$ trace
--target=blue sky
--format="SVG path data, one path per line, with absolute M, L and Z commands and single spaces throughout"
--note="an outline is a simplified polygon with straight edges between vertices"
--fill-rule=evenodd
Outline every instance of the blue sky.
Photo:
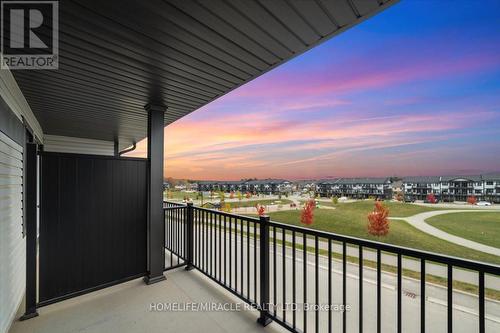
M 260 77 L 167 127 L 165 144 L 166 166 L 165 175 L 180 178 L 205 179 L 237 179 L 249 177 L 314 178 L 341 176 L 371 176 L 461 174 L 500 171 L 500 17 L 500 1 L 433 1 L 403 0 L 391 8 Z

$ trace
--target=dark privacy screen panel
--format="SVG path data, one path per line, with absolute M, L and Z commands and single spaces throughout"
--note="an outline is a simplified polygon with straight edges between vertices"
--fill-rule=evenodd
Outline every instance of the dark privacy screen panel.
M 41 153 L 41 192 L 39 260 L 40 267 L 39 296 L 39 303 L 50 302 L 80 294 L 145 274 L 146 269 L 147 175 L 147 161 L 142 159 L 132 159 L 87 155 L 52 153 Z

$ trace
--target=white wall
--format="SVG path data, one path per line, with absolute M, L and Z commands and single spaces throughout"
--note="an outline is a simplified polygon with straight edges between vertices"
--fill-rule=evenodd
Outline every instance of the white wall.
M 108 141 L 90 139 L 71 137 L 51 135 L 45 135 L 44 140 L 44 151 L 51 152 L 86 154 L 101 155 L 114 155 L 114 142 Z
M 23 212 L 22 208 L 23 188 L 22 182 L 23 162 L 22 152 L 23 148 L 13 141 L 0 131 L 0 333 L 6 332 L 9 328 L 19 307 L 25 292 L 26 248 L 26 242 L 22 234 L 22 226 Z M 43 144 L 43 132 L 41 127 L 20 89 L 11 72 L 3 68 L 0 72 L 0 97 L 7 105 L 17 118 L 22 122 L 23 117 L 36 136 Z
M 43 143 L 43 131 L 38 121 L 32 111 L 29 105 L 17 84 L 11 72 L 6 69 L 0 69 L 0 97 L 4 100 L 11 110 L 20 120 L 24 117 L 33 131 L 36 137 Z
M 21 302 L 25 291 L 26 245 L 26 241 L 22 234 L 23 212 L 22 208 L 23 188 L 23 148 L 0 131 L 0 333 L 7 332 Z

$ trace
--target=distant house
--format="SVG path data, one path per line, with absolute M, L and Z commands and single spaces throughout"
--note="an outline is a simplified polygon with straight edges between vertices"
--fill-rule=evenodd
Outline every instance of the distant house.
M 500 203 L 500 174 L 491 174 L 489 175 L 482 175 L 483 189 L 483 199 L 492 202 Z
M 460 201 L 466 201 L 469 196 L 474 196 L 478 200 L 485 200 L 500 203 L 500 175 L 470 175 L 466 176 L 437 176 L 403 177 L 403 190 L 406 198 L 413 200 L 425 200 L 428 194 L 433 193 L 439 200 L 447 202 Z
M 274 194 L 287 193 L 291 192 L 292 188 L 292 183 L 289 181 L 281 179 L 265 179 L 263 180 L 253 180 L 246 183 L 250 192 L 260 193 L 267 194 Z
M 270 194 L 288 193 L 292 191 L 292 183 L 289 181 L 281 179 L 266 179 L 262 180 L 238 181 L 198 181 L 198 191 L 215 191 L 234 192 L 239 191 L 243 193 L 250 192 Z
M 414 177 L 404 177 L 402 181 L 402 187 L 406 200 L 414 201 L 415 200 L 426 200 L 427 196 L 432 193 L 439 199 L 441 198 L 441 192 L 440 181 L 441 177 L 437 176 L 418 176 Z
M 371 197 L 383 199 L 390 199 L 392 196 L 391 178 L 338 178 L 338 179 L 326 181 L 319 184 L 318 186 L 320 195 L 325 196 L 337 196 L 339 197 L 344 196 L 359 199 L 369 198 Z

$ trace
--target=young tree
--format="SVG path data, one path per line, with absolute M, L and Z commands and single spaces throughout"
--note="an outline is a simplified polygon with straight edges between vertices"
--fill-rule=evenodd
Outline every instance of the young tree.
M 230 199 L 233 199 L 234 197 L 234 191 L 231 191 L 230 194 Z
M 301 223 L 305 224 L 306 225 L 310 225 L 313 223 L 314 219 L 314 209 L 316 205 L 314 199 L 309 199 L 305 204 L 303 210 L 301 214 Z
M 436 202 L 437 201 L 435 196 L 434 193 L 431 193 L 427 195 L 427 201 L 432 204 L 435 204 Z
M 224 203 L 226 204 L 221 204 L 221 206 L 220 210 L 224 211 L 225 212 L 230 213 L 232 209 L 231 204 L 229 203 Z
M 332 202 L 334 205 L 338 204 L 338 200 L 337 196 L 333 196 L 332 198 Z
M 249 199 L 251 198 L 252 194 L 249 192 L 246 193 L 246 198 Z
M 218 195 L 221 202 L 222 204 L 225 200 L 225 195 L 223 191 L 219 191 Z
M 384 236 L 388 234 L 389 230 L 389 222 L 388 218 L 389 212 L 388 208 L 381 203 L 380 201 L 376 201 L 374 210 L 368 214 L 368 224 L 367 229 L 370 234 L 376 236 Z
M 467 203 L 473 205 L 475 205 L 477 202 L 477 200 L 475 196 L 469 196 L 467 199 Z
M 255 205 L 258 215 L 261 216 L 265 215 L 265 206 L 258 204 L 256 204 L 256 207 Z

